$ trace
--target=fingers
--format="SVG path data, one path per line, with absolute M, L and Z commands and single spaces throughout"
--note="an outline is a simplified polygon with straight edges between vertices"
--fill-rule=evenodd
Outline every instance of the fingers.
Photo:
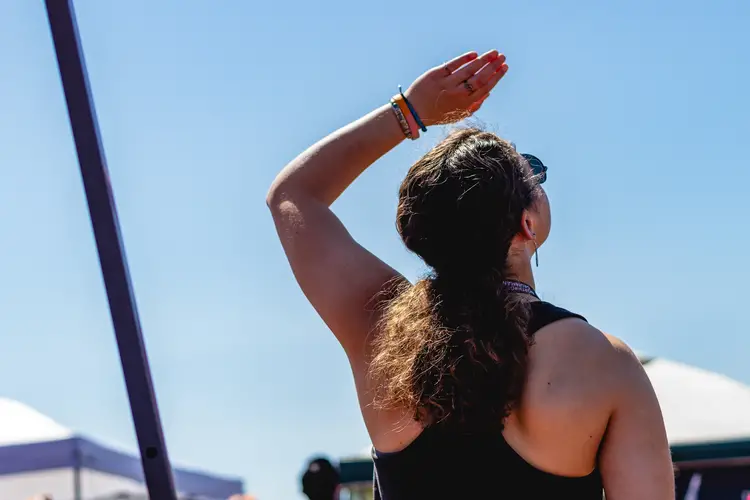
M 482 98 L 489 94 L 497 84 L 508 71 L 508 66 L 505 62 L 504 55 L 485 67 L 468 80 L 468 83 L 474 91 L 471 95 L 475 98 Z
M 476 90 L 484 86 L 488 83 L 490 78 L 504 66 L 506 66 L 506 57 L 501 54 L 495 59 L 478 70 L 467 78 L 468 83 Z
M 470 62 L 453 73 L 449 78 L 449 85 L 453 85 L 457 86 L 470 78 L 481 69 L 489 63 L 496 60 L 500 56 L 496 50 L 491 50 L 480 57 Z
M 478 54 L 473 51 L 471 51 L 460 56 L 448 62 L 442 66 L 441 70 L 446 76 L 450 76 L 454 72 L 460 68 L 467 63 L 477 58 Z

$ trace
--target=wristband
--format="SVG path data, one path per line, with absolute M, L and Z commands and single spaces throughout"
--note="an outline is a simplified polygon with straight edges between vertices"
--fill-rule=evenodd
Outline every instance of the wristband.
M 399 91 L 400 95 L 403 99 L 414 118 L 416 123 L 423 132 L 427 132 L 427 129 L 414 108 L 410 102 L 406 97 L 403 92 L 401 87 L 399 84 Z
M 412 139 L 411 131 L 408 123 L 397 103 L 393 99 L 392 98 L 390 102 L 395 115 L 401 127 L 402 131 L 407 138 Z

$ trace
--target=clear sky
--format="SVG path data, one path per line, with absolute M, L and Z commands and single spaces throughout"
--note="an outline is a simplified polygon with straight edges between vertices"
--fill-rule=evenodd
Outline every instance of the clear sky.
M 750 67 L 750 3 L 744 0 L 522 2 L 422 0 L 410 3 L 205 0 L 76 1 L 84 47 L 172 462 L 245 477 L 248 490 L 267 500 L 298 498 L 298 474 L 306 458 L 318 451 L 336 457 L 357 452 L 367 445 L 347 362 L 337 344 L 297 288 L 280 247 L 263 199 L 276 172 L 310 143 L 381 104 L 426 69 L 464 51 L 497 48 L 507 54 L 510 71 L 477 116 L 484 124 L 546 161 L 554 220 L 551 238 L 541 250 L 537 281 L 542 297 L 586 315 L 598 327 L 625 339 L 634 349 L 715 370 L 750 383 L 747 298 L 750 197 L 747 153 Z M 133 449 L 135 441 L 102 282 L 42 0 L 0 1 L 0 367 L 0 396 L 15 398 L 96 439 Z M 412 279 L 423 269 L 401 246 L 394 229 L 397 186 L 407 167 L 445 133 L 435 128 L 417 142 L 404 144 L 365 173 L 334 207 L 358 240 Z

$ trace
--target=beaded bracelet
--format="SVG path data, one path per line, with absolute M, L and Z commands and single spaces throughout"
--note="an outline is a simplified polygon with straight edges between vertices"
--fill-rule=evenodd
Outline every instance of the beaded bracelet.
M 411 136 L 413 140 L 418 139 L 420 134 L 419 132 L 419 128 L 402 95 L 397 95 L 392 98 L 398 106 L 408 125 L 411 132 Z
M 410 102 L 403 93 L 401 85 L 399 85 L 398 88 L 401 96 L 404 100 L 407 105 L 409 110 L 415 119 L 416 123 L 423 132 L 427 132 L 427 129 L 414 108 Z
M 408 123 L 401 110 L 395 100 L 391 99 L 390 102 L 395 115 L 400 125 L 403 132 L 406 137 L 413 140 L 410 128 Z

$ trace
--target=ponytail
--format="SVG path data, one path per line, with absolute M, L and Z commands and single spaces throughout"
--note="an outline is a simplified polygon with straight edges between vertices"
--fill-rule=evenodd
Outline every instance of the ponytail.
M 376 397 L 376 406 L 381 409 L 408 409 L 415 419 L 426 426 L 436 424 L 467 425 L 474 429 L 499 427 L 520 398 L 525 378 L 530 340 L 526 333 L 528 322 L 528 305 L 518 294 L 508 294 L 503 285 L 503 272 L 495 271 L 480 273 L 458 273 L 438 272 L 412 285 L 401 285 L 395 292 L 395 297 L 386 303 L 374 349 L 371 371 L 379 391 Z

